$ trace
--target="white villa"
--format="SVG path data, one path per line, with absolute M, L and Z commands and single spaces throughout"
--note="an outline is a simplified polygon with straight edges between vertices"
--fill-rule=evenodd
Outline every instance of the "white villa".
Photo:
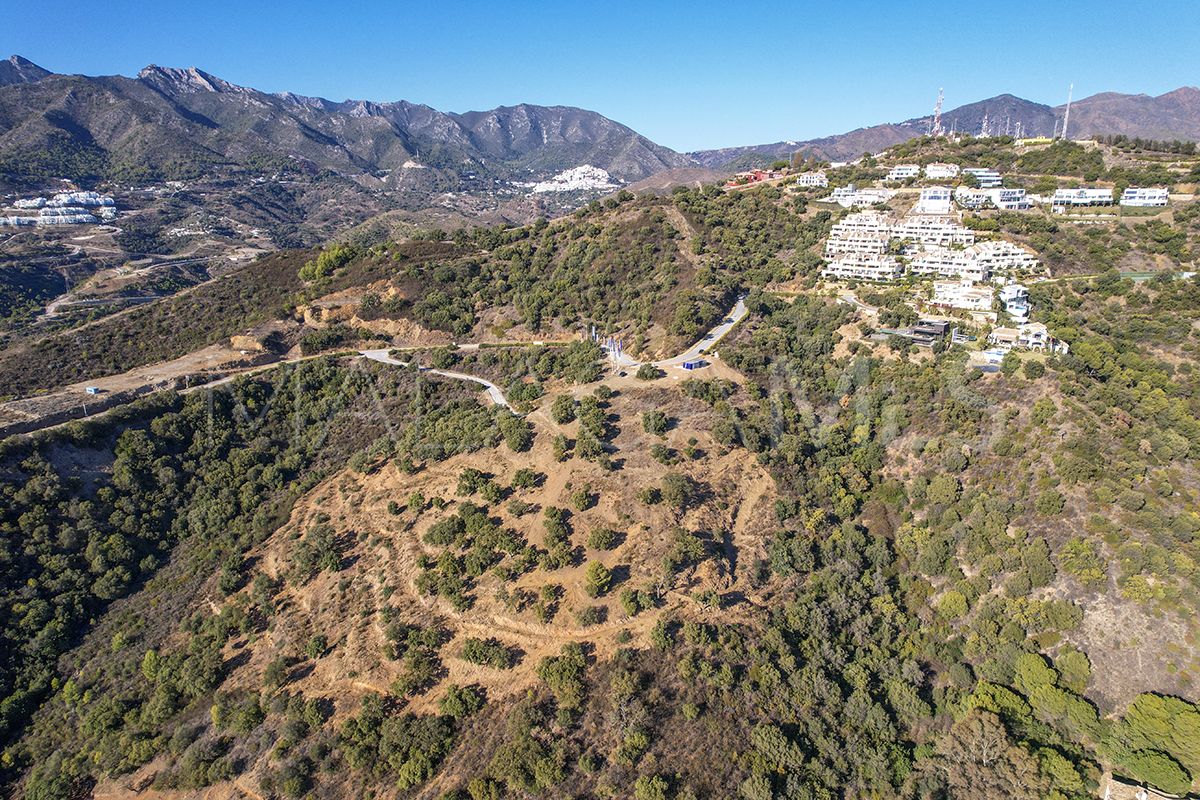
M 1113 201 L 1113 189 L 1095 188 L 1061 189 L 1056 190 L 1051 200 L 1052 206 L 1082 206 L 1111 205 Z
M 999 291 L 999 298 L 1004 304 L 1006 312 L 1018 323 L 1027 323 L 1030 311 L 1029 290 L 1024 285 L 1013 283 L 1001 287 Z
M 980 313 L 991 313 L 994 300 L 994 290 L 989 286 L 978 286 L 971 280 L 964 280 L 954 281 L 935 281 L 933 285 L 933 294 L 931 302 L 934 305 Z
M 988 338 L 989 343 L 1004 351 L 1015 349 L 1029 349 L 1046 351 L 1052 353 L 1065 353 L 1069 351 L 1069 345 L 1051 336 L 1043 323 L 1026 323 L 1013 328 L 1002 327 L 994 329 Z
M 943 180 L 957 178 L 960 173 L 960 169 L 959 165 L 950 163 L 932 163 L 924 166 L 924 174 L 926 178 L 936 180 Z
M 988 168 L 965 168 L 960 171 L 964 174 L 968 174 L 974 177 L 979 188 L 999 188 L 1002 184 L 1002 180 L 1000 175 L 996 170 Z
M 828 180 L 826 174 L 822 171 L 812 171 L 801 173 L 796 176 L 798 186 L 823 188 L 828 186 Z
M 951 190 L 946 187 L 937 186 L 922 189 L 917 203 L 911 213 L 920 214 L 931 214 L 944 216 L 949 214 L 951 209 Z
M 1120 205 L 1130 207 L 1157 207 L 1166 206 L 1168 202 L 1168 190 L 1164 188 L 1143 188 L 1129 187 L 1124 190 L 1120 199 Z
M 901 182 L 910 179 L 914 179 L 919 177 L 921 173 L 921 169 L 919 165 L 913 164 L 901 164 L 893 167 L 883 180 L 886 182 Z
M 887 202 L 895 193 L 889 190 L 869 188 L 857 189 L 853 183 L 846 186 L 834 188 L 828 200 L 835 202 L 844 208 L 849 208 L 861 206 L 868 206 Z

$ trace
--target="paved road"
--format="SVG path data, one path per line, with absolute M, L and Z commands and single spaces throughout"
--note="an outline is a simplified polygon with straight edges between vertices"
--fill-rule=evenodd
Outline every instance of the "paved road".
M 458 372 L 429 368 L 420 368 L 422 372 L 426 372 L 451 379 L 476 383 L 484 387 L 489 397 L 493 403 L 511 410 L 511 406 L 499 388 L 492 382 L 476 376 Z M 378 349 L 374 350 L 359 350 L 360 354 L 368 359 L 387 364 L 408 367 L 410 362 L 401 361 L 390 356 L 390 349 Z
M 738 298 L 737 303 L 727 316 L 723 318 L 722 322 L 713 328 L 702 338 L 682 353 L 670 358 L 654 362 L 654 366 L 661 368 L 679 367 L 686 361 L 694 360 L 701 357 L 701 351 L 709 350 L 717 345 L 732 328 L 745 317 L 748 312 L 743 296 Z

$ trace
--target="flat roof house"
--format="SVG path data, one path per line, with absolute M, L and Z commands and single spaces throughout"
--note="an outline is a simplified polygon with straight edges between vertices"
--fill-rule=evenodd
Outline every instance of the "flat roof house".
M 1111 205 L 1113 201 L 1113 190 L 1101 188 L 1085 188 L 1071 189 L 1057 189 L 1052 197 L 1052 206 L 1080 206 Z
M 901 182 L 910 179 L 914 179 L 920 176 L 921 169 L 918 165 L 912 164 L 897 165 L 893 167 L 884 179 L 887 182 Z
M 976 286 L 972 280 L 959 280 L 957 281 L 935 281 L 933 287 L 933 294 L 931 302 L 934 305 L 976 312 L 991 312 L 994 300 L 994 290 L 988 286 Z
M 1168 202 L 1168 190 L 1164 188 L 1146 188 L 1128 187 L 1123 191 L 1120 201 L 1120 206 L 1137 207 L 1157 207 L 1166 206 Z
M 1013 328 L 1001 327 L 994 329 L 987 340 L 1002 350 L 1019 349 L 1039 350 L 1055 353 L 1068 353 L 1069 347 L 1066 343 L 1056 339 L 1049 334 L 1046 326 L 1041 323 L 1026 323 Z
M 996 170 L 989 168 L 963 168 L 962 173 L 971 175 L 974 177 L 979 188 L 999 188 L 1002 184 L 1002 180 L 1000 175 Z
M 950 212 L 952 194 L 950 188 L 937 186 L 922 189 L 917 203 L 913 209 L 913 213 L 922 214 L 946 215 Z

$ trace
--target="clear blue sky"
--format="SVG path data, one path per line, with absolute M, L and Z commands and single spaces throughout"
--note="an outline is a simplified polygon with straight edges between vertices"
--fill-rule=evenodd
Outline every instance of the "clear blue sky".
M 336 99 L 409 100 L 449 111 L 477 110 L 521 102 L 582 106 L 603 113 L 672 148 L 686 150 L 809 138 L 930 113 L 939 86 L 945 87 L 947 109 L 1005 92 L 1054 105 L 1064 101 L 1068 83 L 1075 82 L 1076 98 L 1103 91 L 1159 93 L 1200 82 L 1200 15 L 1195 0 L 992 1 L 966 2 L 689 2 L 540 2 L 384 2 L 217 0 L 203 3 L 51 0 L 7 3 L 0 32 L 0 54 L 18 53 L 55 72 L 134 75 L 143 65 L 196 66 L 238 84 Z

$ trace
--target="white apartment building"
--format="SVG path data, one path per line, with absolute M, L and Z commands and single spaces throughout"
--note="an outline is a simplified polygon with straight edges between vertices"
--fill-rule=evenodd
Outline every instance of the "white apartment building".
M 976 312 L 991 313 L 994 300 L 994 290 L 989 286 L 978 286 L 971 280 L 964 280 L 954 281 L 935 281 L 933 285 L 933 294 L 931 302 L 933 305 Z
M 950 163 L 932 163 L 924 166 L 924 174 L 926 178 L 936 180 L 942 180 L 956 178 L 960 175 L 960 169 L 959 165 Z
M 914 179 L 919 177 L 921 173 L 921 169 L 919 165 L 911 164 L 898 165 L 893 167 L 884 179 L 885 182 L 901 182 L 910 179 Z
M 970 174 L 974 177 L 979 188 L 996 188 L 1002 186 L 1002 180 L 1000 175 L 996 170 L 988 168 L 964 168 L 960 171 L 965 174 Z
M 796 176 L 797 180 L 797 185 L 803 187 L 814 187 L 823 188 L 828 186 L 828 180 L 826 174 L 822 171 L 811 171 L 802 173 Z
M 949 277 L 972 281 L 986 281 L 989 277 L 986 266 L 980 264 L 963 250 L 958 250 L 942 247 L 927 247 L 914 252 L 909 262 L 909 268 L 912 274 L 942 277 Z
M 1113 189 L 1095 188 L 1061 189 L 1055 191 L 1051 201 L 1053 206 L 1082 206 L 1111 205 L 1113 201 Z
M 917 203 L 913 209 L 913 213 L 920 214 L 931 214 L 944 216 L 950 214 L 952 194 L 950 188 L 937 186 L 922 189 Z
M 1164 188 L 1146 188 L 1128 187 L 1123 191 L 1120 201 L 1120 206 L 1137 207 L 1157 207 L 1166 206 L 1168 202 L 1168 190 Z
M 886 255 L 865 256 L 848 254 L 830 261 L 822 271 L 822 276 L 847 280 L 889 281 L 899 279 L 903 273 L 903 265 L 894 257 Z
M 1008 272 L 1032 272 L 1040 270 L 1041 264 L 1035 253 L 1007 240 L 993 240 L 976 243 L 963 251 L 990 274 Z
M 924 245 L 948 246 L 953 245 L 969 245 L 974 243 L 975 239 L 974 231 L 959 224 L 954 218 L 934 216 L 916 216 L 907 218 L 891 227 L 891 237 L 897 238 Z

